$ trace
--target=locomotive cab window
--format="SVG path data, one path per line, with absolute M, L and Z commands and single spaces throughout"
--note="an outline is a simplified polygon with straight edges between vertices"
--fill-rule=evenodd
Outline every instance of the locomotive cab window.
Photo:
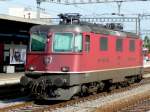
M 100 40 L 100 50 L 103 51 L 107 51 L 108 49 L 108 38 L 106 37 L 101 37 Z
M 116 42 L 116 51 L 122 51 L 123 49 L 123 39 L 117 39 Z
M 82 50 L 82 35 L 80 34 L 76 34 L 76 35 L 72 33 L 55 33 L 53 39 L 53 51 L 56 52 L 81 52 Z
M 32 33 L 31 36 L 31 51 L 44 51 L 45 50 L 45 46 L 47 37 L 46 33 L 42 32 L 44 33 L 41 32 L 37 32 L 39 33 Z
M 135 50 L 135 40 L 130 40 L 129 43 L 129 51 L 134 52 Z

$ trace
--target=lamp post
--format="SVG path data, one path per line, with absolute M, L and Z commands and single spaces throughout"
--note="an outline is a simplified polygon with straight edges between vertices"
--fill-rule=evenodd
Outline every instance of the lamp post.
M 118 15 L 120 15 L 121 7 L 121 5 L 123 1 L 118 1 L 116 2 L 118 6 Z
M 40 8 L 41 0 L 37 0 L 37 11 L 36 15 L 37 19 L 40 19 Z
M 139 35 L 140 37 L 141 33 L 141 14 L 138 14 L 137 21 L 138 26 L 137 31 L 137 35 Z

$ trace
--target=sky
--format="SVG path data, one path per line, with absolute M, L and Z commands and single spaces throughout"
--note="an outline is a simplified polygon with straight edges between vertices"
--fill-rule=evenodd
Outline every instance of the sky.
M 42 2 L 41 4 L 41 8 L 44 8 L 46 13 L 50 14 L 53 17 L 57 17 L 58 14 L 63 13 L 79 13 L 84 16 L 89 17 L 97 17 L 106 16 L 106 14 L 117 13 L 118 13 L 118 10 L 117 3 L 103 3 L 95 4 L 77 5 L 65 5 L 50 3 L 46 2 Z M 121 14 L 125 14 L 129 16 L 135 16 L 135 14 L 141 14 L 143 13 L 150 14 L 150 1 L 144 2 L 140 2 L 141 1 L 137 2 L 123 2 L 121 6 Z M 30 8 L 35 11 L 36 11 L 36 0 L 10 0 L 2 1 L 0 0 L 0 14 L 8 14 L 8 8 L 11 7 L 26 7 Z M 150 22 L 150 19 L 149 21 L 145 21 L 141 22 L 142 29 L 145 29 L 149 27 L 147 23 Z M 129 25 L 127 24 L 126 24 L 127 26 Z M 146 27 L 145 25 L 146 23 Z
M 77 5 L 65 5 L 50 3 L 46 2 L 42 2 L 41 7 L 41 8 L 45 8 L 45 11 L 50 14 L 50 15 L 55 16 L 60 13 L 71 12 L 79 12 L 83 14 L 84 15 L 88 15 L 110 13 L 116 13 L 118 8 L 116 3 L 103 3 L 95 4 Z M 126 2 L 122 3 L 121 9 L 121 13 L 125 13 L 126 14 L 131 13 L 129 14 L 142 13 L 150 13 L 150 7 L 149 9 L 150 3 L 150 1 L 146 2 Z M 8 8 L 11 7 L 29 7 L 33 9 L 34 10 L 36 10 L 36 0 L 9 0 L 3 1 L 0 0 L 0 13 L 8 13 Z

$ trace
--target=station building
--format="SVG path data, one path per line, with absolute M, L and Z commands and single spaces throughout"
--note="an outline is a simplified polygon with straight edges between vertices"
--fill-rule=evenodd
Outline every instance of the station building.
M 13 16 L 3 15 L 1 13 L 0 18 L 0 26 L 1 24 L 0 31 L 0 73 L 4 72 L 9 73 L 24 71 L 24 66 L 26 59 L 26 52 L 28 48 L 29 40 L 29 30 L 33 25 L 42 24 L 49 24 L 48 22 L 44 22 L 36 19 L 31 19 L 17 17 Z

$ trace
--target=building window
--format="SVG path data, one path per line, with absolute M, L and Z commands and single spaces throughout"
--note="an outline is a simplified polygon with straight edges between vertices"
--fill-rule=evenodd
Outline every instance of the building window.
M 117 39 L 116 42 L 116 51 L 122 51 L 123 49 L 123 40 L 121 39 Z
M 86 35 L 85 42 L 85 51 L 88 52 L 90 51 L 90 36 L 88 35 Z
M 106 37 L 101 37 L 100 40 L 100 50 L 103 51 L 104 51 L 108 50 L 108 38 Z
M 133 52 L 134 50 L 135 52 L 135 40 L 130 40 L 129 43 L 129 51 Z

